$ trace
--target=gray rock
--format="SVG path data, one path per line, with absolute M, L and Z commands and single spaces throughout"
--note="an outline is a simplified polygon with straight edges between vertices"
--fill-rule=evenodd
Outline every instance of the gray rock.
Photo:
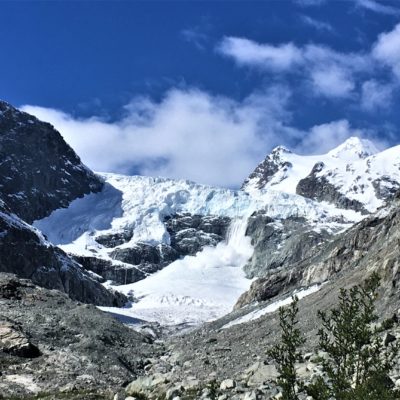
M 30 392 L 28 383 L 33 382 L 38 392 L 57 393 L 63 390 L 67 392 L 73 391 L 101 393 L 111 388 L 115 394 L 126 381 L 132 380 L 143 372 L 144 360 L 151 356 L 158 357 L 162 349 L 159 345 L 151 344 L 148 338 L 128 328 L 110 316 L 93 306 L 74 302 L 61 292 L 37 287 L 31 281 L 19 279 L 10 275 L 0 273 L 0 313 L 2 320 L 0 331 L 0 363 L 2 367 L 2 374 L 0 378 L 0 392 L 4 397 L 17 396 L 24 399 Z M 38 357 L 32 358 L 32 348 L 28 344 L 35 344 L 42 354 Z M 71 399 L 84 399 L 71 395 Z
M 19 328 L 7 321 L 0 321 L 0 351 L 1 351 L 17 356 L 27 358 L 34 358 L 40 356 L 41 353 L 37 347 L 31 343 L 25 334 Z
M 191 215 L 187 214 L 175 215 L 166 218 L 165 222 L 170 238 L 171 247 L 182 257 L 188 255 L 193 255 L 200 251 L 204 246 L 215 246 L 224 239 L 231 220 L 226 217 L 195 215 Z
M 49 289 L 56 289 L 66 293 L 74 300 L 108 306 L 123 306 L 127 300 L 125 296 L 109 291 L 80 266 L 77 262 L 68 257 L 62 250 L 47 243 L 35 229 L 14 215 L 4 213 L 0 213 L 0 258 L 0 272 L 14 273 L 23 278 L 29 278 L 35 283 Z
M 71 201 L 88 193 L 100 191 L 103 185 L 102 181 L 82 163 L 80 159 L 51 124 L 40 121 L 35 117 L 16 109 L 6 102 L 0 101 L 0 165 L 0 196 L 10 210 L 29 223 L 47 216 L 55 209 L 68 206 Z
M 400 183 L 392 179 L 388 176 L 383 176 L 379 178 L 372 181 L 372 184 L 374 188 L 377 197 L 380 199 L 388 200 L 393 199 L 400 188 Z
M 181 215 L 167 216 L 164 221 L 170 238 L 170 244 L 160 244 L 156 245 L 138 242 L 131 246 L 118 247 L 128 242 L 132 237 L 132 232 L 128 230 L 113 234 L 96 236 L 95 240 L 111 250 L 109 254 L 112 259 L 122 261 L 124 265 L 99 258 L 95 254 L 90 257 L 74 257 L 84 268 L 97 274 L 105 280 L 110 280 L 117 284 L 126 284 L 138 281 L 168 265 L 179 258 L 195 254 L 200 251 L 206 246 L 215 246 L 224 239 L 230 222 L 229 218 L 223 217 L 183 214 Z
M 282 146 L 278 146 L 264 159 L 249 176 L 244 182 L 241 189 L 246 189 L 246 187 L 250 181 L 256 181 L 256 188 L 262 189 L 272 178 L 276 173 L 280 171 L 284 172 L 292 167 L 291 163 L 281 159 L 282 154 L 287 153 L 291 153 L 289 150 Z
M 319 176 L 318 174 L 324 167 L 324 163 L 320 162 L 315 165 L 309 175 L 305 179 L 300 180 L 296 188 L 296 193 L 302 196 L 318 201 L 326 201 L 335 205 L 340 208 L 351 209 L 355 211 L 359 211 L 365 215 L 369 212 L 364 208 L 363 204 L 356 200 L 347 197 L 341 193 L 339 189 L 329 182 L 325 176 Z
M 95 237 L 96 242 L 108 248 L 113 248 L 128 242 L 131 240 L 132 236 L 132 232 L 128 230 L 124 230 L 126 231 L 121 232 L 104 235 L 100 235 Z
M 226 379 L 221 382 L 220 387 L 221 390 L 228 390 L 232 389 L 236 387 L 236 382 L 232 379 Z
M 249 278 L 260 277 L 252 283 L 249 290 L 238 299 L 235 309 L 257 301 L 265 301 L 281 293 L 297 283 L 302 279 L 302 275 L 297 268 L 298 264 L 318 253 L 323 246 L 333 235 L 324 229 L 317 231 L 302 218 L 295 217 L 279 220 L 274 220 L 267 216 L 264 211 L 259 211 L 250 216 L 246 234 L 251 237 L 254 248 L 254 254 L 244 268 Z
M 102 278 L 101 281 L 111 281 L 115 284 L 119 285 L 132 283 L 144 279 L 147 275 L 145 271 L 141 270 L 139 266 L 126 264 L 122 265 L 111 261 L 95 257 L 76 256 L 72 257 L 87 270 L 94 272 Z

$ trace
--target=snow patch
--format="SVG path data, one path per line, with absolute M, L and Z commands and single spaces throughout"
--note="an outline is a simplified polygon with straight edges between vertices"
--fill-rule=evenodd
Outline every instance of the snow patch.
M 311 294 L 315 293 L 320 290 L 325 283 L 311 286 L 306 289 L 295 290 L 291 296 L 275 302 L 270 304 L 264 308 L 253 311 L 241 317 L 230 322 L 222 327 L 224 329 L 228 328 L 232 326 L 256 320 L 265 315 L 277 311 L 281 307 L 289 305 L 293 302 L 293 296 L 297 296 L 299 300 Z
M 248 216 L 235 219 L 230 228 L 227 240 L 220 243 L 215 247 L 206 247 L 195 256 L 188 256 L 169 265 L 162 270 L 139 282 L 114 288 L 126 294 L 132 294 L 140 300 L 136 303 L 131 303 L 129 307 L 124 309 L 105 307 L 101 307 L 102 310 L 118 315 L 150 321 L 158 322 L 164 325 L 195 324 L 215 319 L 231 311 L 238 297 L 250 287 L 252 280 L 247 279 L 242 268 L 253 253 L 250 238 L 245 236 Z

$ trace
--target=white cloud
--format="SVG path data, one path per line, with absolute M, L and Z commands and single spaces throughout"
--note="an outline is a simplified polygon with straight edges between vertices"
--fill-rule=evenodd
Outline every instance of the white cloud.
M 400 79 L 400 24 L 398 24 L 392 31 L 385 33 L 380 34 L 377 41 L 373 47 L 372 54 L 375 58 L 391 68 L 396 76 Z
M 26 105 L 23 110 L 53 124 L 87 165 L 94 170 L 132 174 L 132 168 L 137 174 L 184 179 L 219 186 L 238 187 L 248 175 L 273 147 L 282 144 L 304 154 L 322 154 L 335 147 L 351 136 L 363 136 L 360 130 L 352 128 L 346 119 L 315 126 L 305 132 L 290 126 L 291 114 L 288 110 L 291 93 L 286 87 L 274 86 L 263 92 L 255 93 L 240 102 L 221 96 L 214 96 L 199 90 L 169 90 L 161 102 L 155 102 L 148 98 L 136 98 L 125 107 L 126 115 L 119 121 L 107 122 L 95 117 L 80 120 L 58 110 Z
M 325 46 L 312 44 L 300 47 L 290 43 L 278 45 L 262 44 L 243 38 L 225 37 L 217 48 L 222 54 L 231 58 L 240 66 L 251 66 L 268 71 L 281 73 L 301 75 L 307 81 L 312 83 L 314 94 L 330 98 L 347 97 L 351 95 L 356 85 L 356 74 L 368 71 L 372 68 L 369 56 L 361 53 L 344 53 L 338 52 Z
M 200 50 L 204 50 L 208 41 L 208 36 L 197 27 L 193 27 L 195 28 L 190 28 L 182 30 L 181 33 L 182 38 L 186 41 L 190 43 L 192 43 Z
M 238 65 L 249 66 L 255 66 L 262 69 L 281 70 L 287 70 L 291 68 L 302 61 L 302 55 L 301 50 L 291 43 L 284 44 L 275 46 L 267 44 L 260 44 L 249 39 L 234 37 L 225 37 L 221 42 L 217 48 L 220 53 L 226 56 L 233 58 Z
M 395 85 L 391 84 L 387 84 L 381 83 L 375 80 L 370 80 L 363 83 L 362 87 L 361 98 L 361 107 L 368 111 L 373 111 L 379 109 L 390 108 L 392 100 L 393 93 L 395 89 Z
M 333 26 L 326 22 L 318 20 L 306 15 L 304 15 L 300 16 L 301 20 L 304 24 L 312 27 L 319 31 L 332 32 L 330 33 L 334 32 Z
M 272 87 L 267 92 L 251 95 L 240 103 L 227 98 L 214 96 L 199 90 L 170 90 L 161 102 L 157 103 L 147 98 L 137 98 L 126 107 L 126 117 L 113 123 L 103 121 L 97 118 L 77 119 L 60 111 L 32 106 L 24 106 L 23 110 L 53 124 L 89 167 L 99 171 L 130 172 L 135 165 L 139 174 L 190 179 L 198 182 L 232 187 L 239 185 L 247 175 L 272 147 L 283 142 L 289 142 L 301 133 L 287 125 L 291 115 L 285 110 L 290 93 L 283 87 Z
M 352 92 L 355 86 L 353 79 L 350 73 L 344 69 L 334 65 L 333 66 L 316 68 L 311 72 L 311 81 L 316 94 L 332 98 L 341 98 L 348 97 Z
M 356 4 L 361 7 L 365 8 L 371 11 L 383 14 L 392 15 L 399 15 L 400 13 L 400 9 L 393 6 L 387 4 L 383 4 L 375 0 L 356 0 Z
M 347 119 L 343 119 L 336 121 L 314 126 L 304 138 L 298 147 L 299 151 L 306 154 L 324 154 L 344 142 L 348 137 L 354 136 L 363 137 L 363 132 L 358 129 L 353 129 Z

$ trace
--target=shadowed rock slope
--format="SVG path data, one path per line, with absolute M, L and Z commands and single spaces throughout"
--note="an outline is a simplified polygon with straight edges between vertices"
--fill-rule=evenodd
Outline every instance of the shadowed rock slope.
M 48 215 L 54 210 L 61 207 L 66 207 L 73 199 L 81 197 L 85 194 L 101 190 L 103 183 L 95 174 L 82 164 L 81 160 L 51 124 L 40 121 L 35 117 L 20 111 L 5 102 L 0 101 L 0 195 L 11 211 L 29 223 Z
M 46 241 L 40 233 L 29 224 L 33 221 L 48 215 L 55 209 L 66 206 L 74 199 L 92 191 L 100 191 L 104 183 L 92 172 L 82 164 L 79 158 L 52 126 L 16 109 L 7 103 L 0 101 L 0 272 L 12 272 L 23 278 L 28 278 L 43 287 L 64 291 L 73 299 L 89 303 L 104 305 L 123 305 L 126 299 L 107 290 L 100 284 L 94 274 L 86 272 L 77 262 L 72 260 L 63 252 Z
M 35 283 L 46 288 L 59 290 L 68 294 L 71 299 L 93 304 L 113 306 L 123 306 L 127 299 L 121 294 L 109 291 L 98 282 L 96 276 L 88 273 L 75 261 L 70 258 L 61 250 L 48 243 L 40 233 L 15 215 L 0 211 L 0 272 L 14 273 L 21 277 L 30 279 Z

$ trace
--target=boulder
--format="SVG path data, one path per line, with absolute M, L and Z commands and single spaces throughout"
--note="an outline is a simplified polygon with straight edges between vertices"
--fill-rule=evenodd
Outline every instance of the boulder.
M 22 330 L 9 322 L 5 321 L 0 321 L 0 351 L 1 351 L 17 356 L 27 358 L 34 358 L 40 356 L 41 354 L 37 346 L 33 345 L 27 337 L 22 331 Z

